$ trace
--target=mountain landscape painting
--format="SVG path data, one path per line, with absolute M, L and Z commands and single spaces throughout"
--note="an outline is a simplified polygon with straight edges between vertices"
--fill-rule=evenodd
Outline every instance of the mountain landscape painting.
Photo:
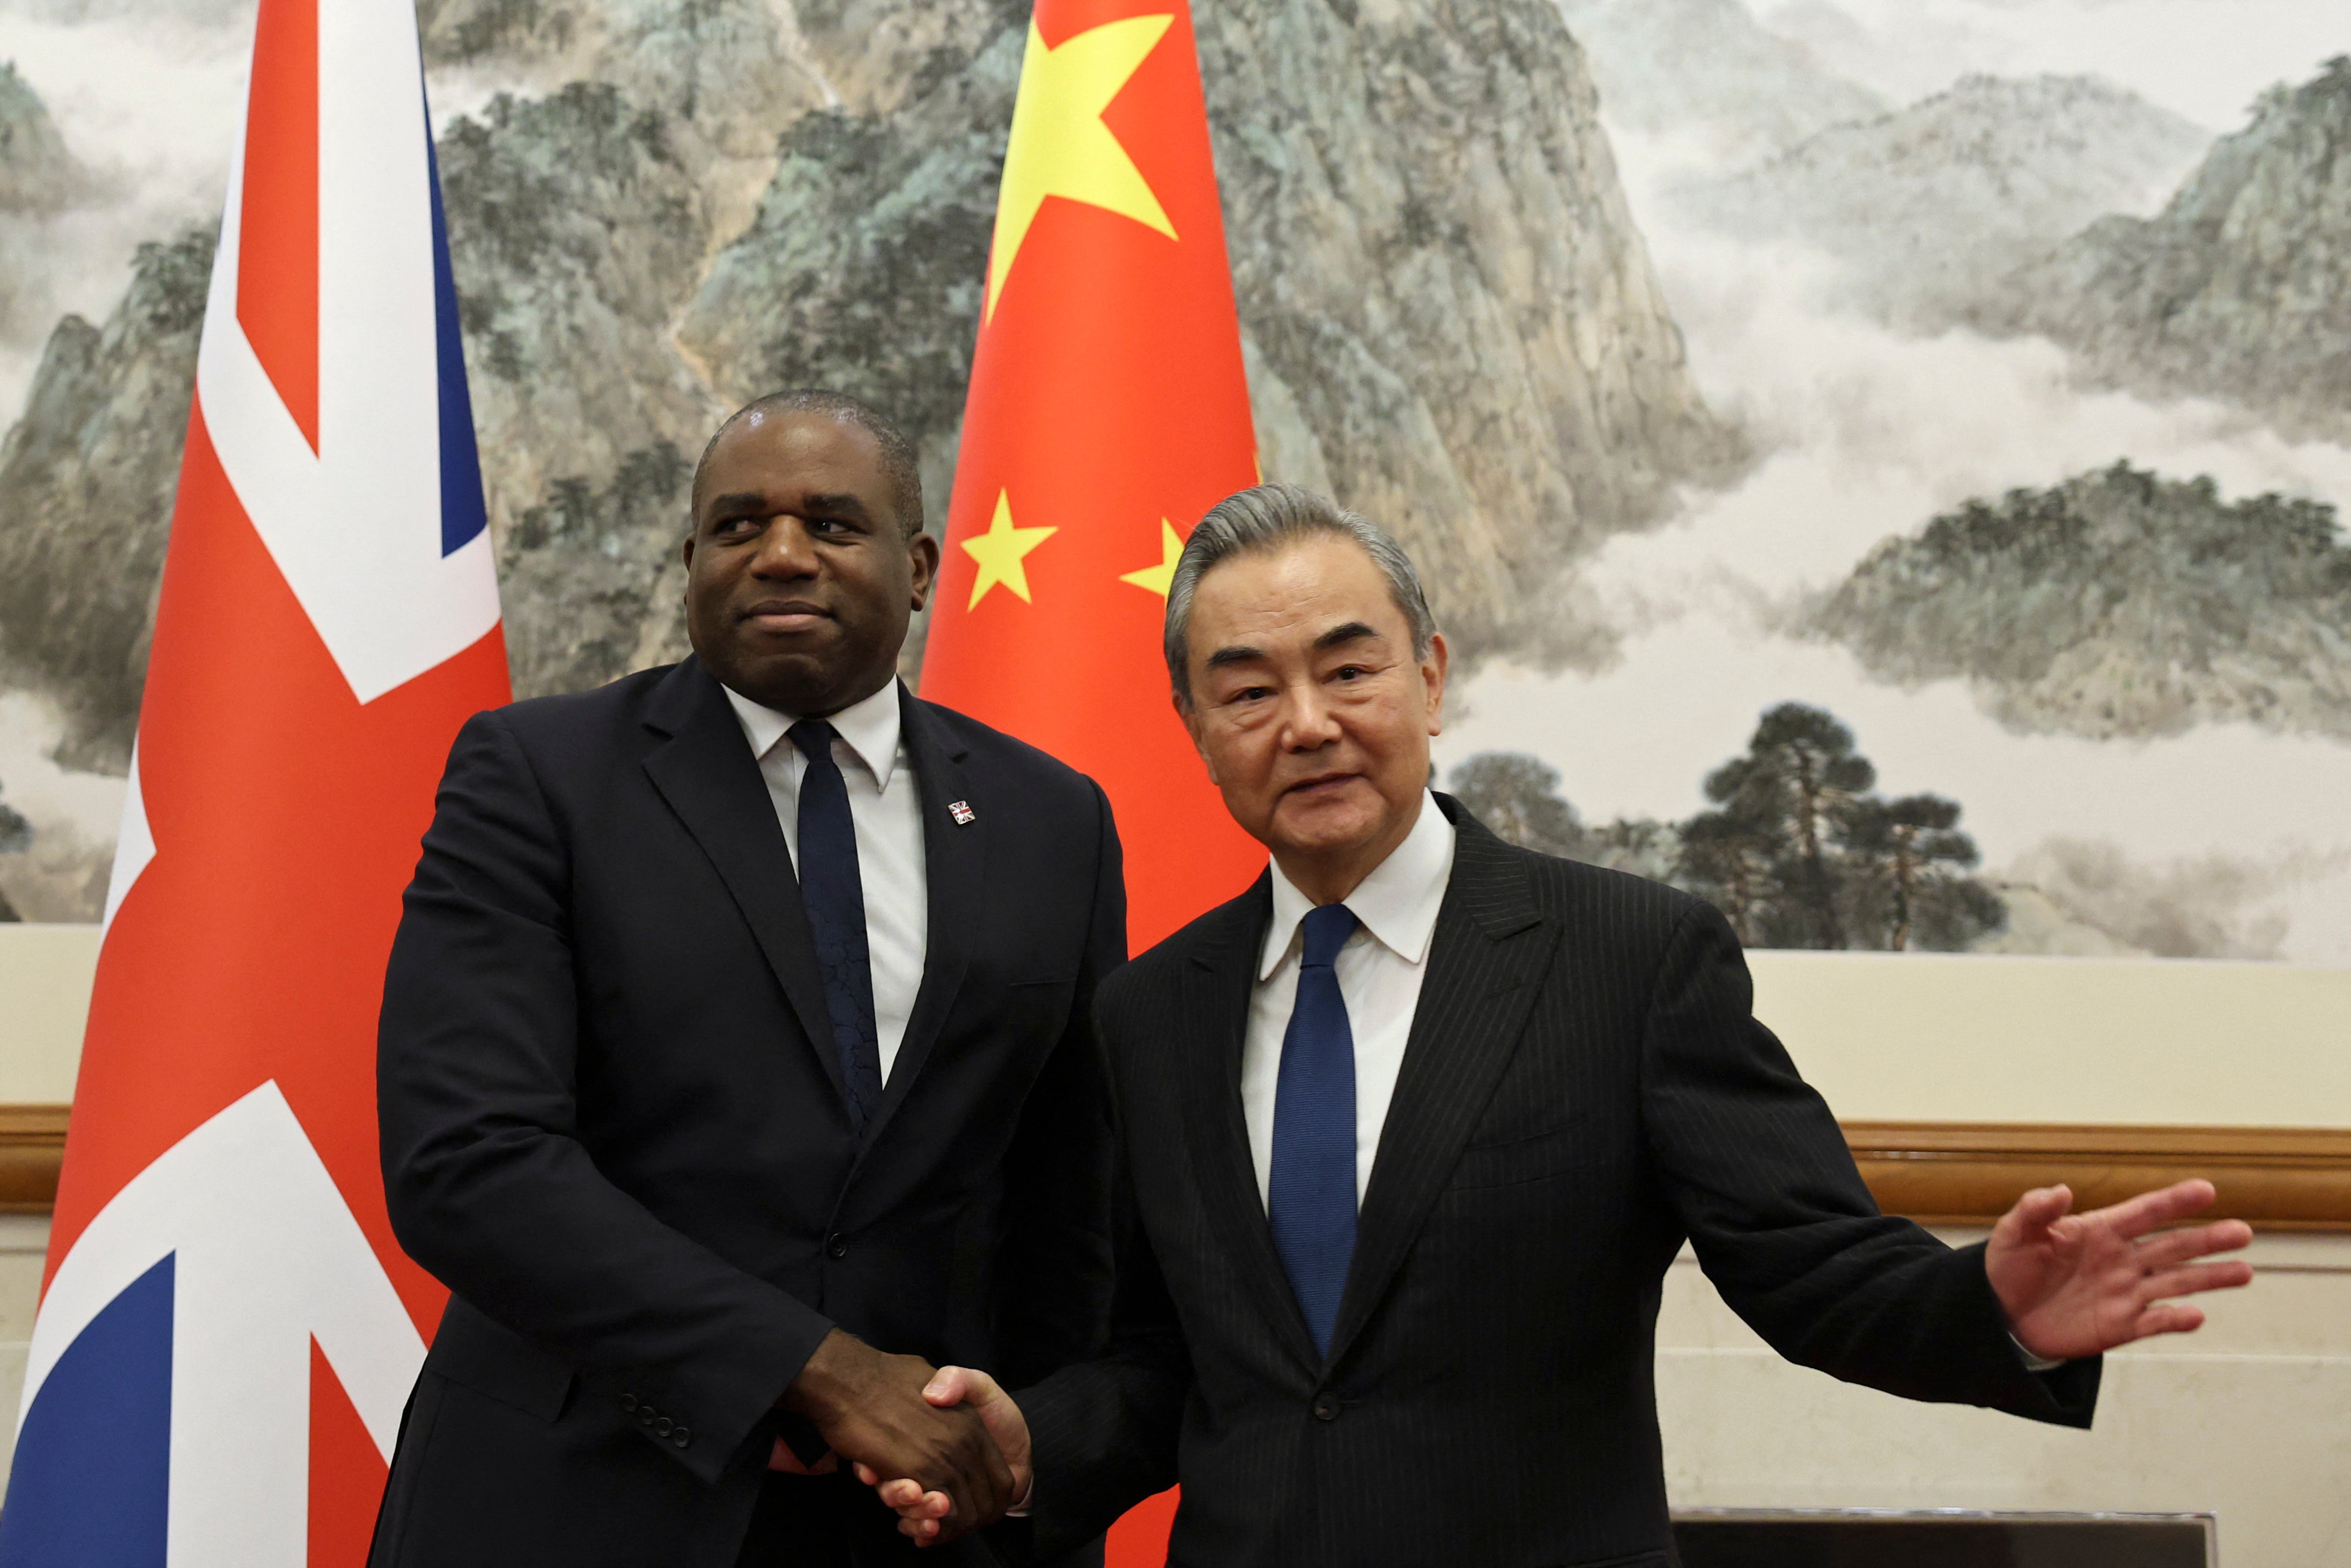
M 1672 881 L 1712 898 L 1755 946 L 2351 962 L 2351 28 L 2338 4 L 2248 0 L 1193 0 L 1264 475 L 1320 488 L 1394 529 L 1419 560 L 1457 659 L 1439 781 L 1520 842 Z M 828 384 L 881 403 L 916 437 L 935 519 L 948 490 L 1028 7 L 1021 0 L 422 0 L 432 110 L 517 695 L 585 688 L 683 652 L 676 549 L 694 453 L 728 408 L 776 385 Z M 247 0 L 0 0 L 0 915 L 88 922 L 102 910 L 251 21 Z
M 1439 751 L 1457 789 L 1564 852 L 1672 880 L 1712 898 L 1752 945 L 1797 947 L 2351 963 L 2351 17 L 2332 5 L 2020 0 L 1565 0 L 1632 212 L 1708 411 L 1747 443 L 1737 479 L 1685 485 L 1664 522 L 1615 535 L 1564 570 L 1553 596 L 1579 607 L 1583 655 L 1550 664 L 1513 650 L 1481 664 Z

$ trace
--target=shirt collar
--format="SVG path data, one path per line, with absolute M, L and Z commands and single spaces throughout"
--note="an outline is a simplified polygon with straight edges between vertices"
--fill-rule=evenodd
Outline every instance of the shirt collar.
M 1425 790 L 1416 821 L 1404 841 L 1343 901 L 1372 936 L 1407 963 L 1418 965 L 1426 959 L 1449 875 L 1455 850 L 1456 829 Z M 1287 956 L 1304 915 L 1315 905 L 1296 888 L 1276 862 L 1270 867 L 1274 912 L 1260 959 L 1259 981 L 1270 978 Z
M 901 730 L 900 685 L 894 679 L 872 695 L 828 717 L 841 741 L 874 777 L 878 789 L 887 792 L 899 748 Z M 756 758 L 764 758 L 785 737 L 798 717 L 757 703 L 721 685 Z

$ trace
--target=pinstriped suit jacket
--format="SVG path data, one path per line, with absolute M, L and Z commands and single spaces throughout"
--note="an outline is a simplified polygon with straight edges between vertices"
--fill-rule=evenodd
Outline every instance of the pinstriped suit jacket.
M 1876 1211 L 1826 1106 L 1750 1011 L 1751 989 L 1737 939 L 1712 907 L 1663 885 L 1512 848 L 1439 794 L 1459 836 L 1427 975 L 1361 1214 L 1356 1250 L 1328 1358 L 1317 1357 L 1275 1252 L 1253 1176 L 1238 1085 L 1243 1027 L 1270 897 L 1264 879 L 1106 980 L 1096 1003 L 1122 1124 L 1124 1230 L 1117 1336 L 1108 1358 L 1069 1368 L 1019 1396 L 1037 1446 L 1031 1543 L 1041 1553 L 1099 1532 L 1126 1506 L 1181 1480 L 1170 1563 L 1200 1567 L 1667 1564 L 1672 1554 L 1653 1389 L 1654 1325 L 1663 1274 L 1687 1236 L 1728 1302 L 1789 1359 L 1914 1398 L 1980 1404 L 2044 1420 L 2086 1426 L 2096 1393 L 2095 1362 L 2034 1377 L 2011 1343 L 1980 1257 Z

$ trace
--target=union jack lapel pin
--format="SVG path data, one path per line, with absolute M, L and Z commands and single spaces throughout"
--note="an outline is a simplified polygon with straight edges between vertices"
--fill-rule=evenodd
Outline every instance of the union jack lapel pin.
M 957 826 L 969 825 L 976 820 L 976 814 L 967 801 L 959 800 L 948 803 L 947 810 Z

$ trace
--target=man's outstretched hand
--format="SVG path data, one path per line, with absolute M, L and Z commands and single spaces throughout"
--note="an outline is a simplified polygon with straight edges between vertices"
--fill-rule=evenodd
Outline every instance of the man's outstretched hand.
M 2073 1194 L 2064 1186 L 2031 1190 L 2000 1219 L 1991 1235 L 1985 1258 L 1987 1274 L 2017 1340 L 2034 1355 L 2053 1361 L 2092 1356 L 2150 1335 L 2193 1331 L 2204 1322 L 2204 1312 L 2173 1298 L 2249 1284 L 2253 1271 L 2242 1260 L 2200 1264 L 2194 1260 L 2242 1248 L 2252 1239 L 2250 1227 L 2236 1219 L 2174 1230 L 2161 1228 L 2208 1207 L 2216 1195 L 2210 1182 L 2190 1179 L 2090 1213 L 2072 1214 Z
M 936 1506 L 925 1516 L 935 1538 L 950 1539 L 994 1521 L 1022 1494 L 1026 1472 L 1019 1482 L 979 1412 L 952 1407 L 957 1401 L 925 1398 L 926 1385 L 935 1384 L 935 1369 L 920 1357 L 887 1354 L 836 1329 L 824 1340 L 780 1403 L 808 1416 L 836 1455 L 852 1462 L 870 1485 L 875 1476 L 900 1478 Z M 1025 1467 L 1027 1445 L 1023 1427 L 1020 1455 Z
M 941 1369 L 922 1390 L 925 1401 L 943 1409 L 964 1406 L 977 1416 L 1009 1466 L 1014 1478 L 1012 1506 L 1025 1506 L 1032 1481 L 1029 1434 L 1017 1405 L 987 1373 L 951 1365 Z M 939 1544 L 965 1532 L 955 1525 L 952 1499 L 909 1479 L 859 1462 L 855 1470 L 861 1481 L 876 1488 L 882 1500 L 901 1515 L 899 1530 L 921 1546 Z

